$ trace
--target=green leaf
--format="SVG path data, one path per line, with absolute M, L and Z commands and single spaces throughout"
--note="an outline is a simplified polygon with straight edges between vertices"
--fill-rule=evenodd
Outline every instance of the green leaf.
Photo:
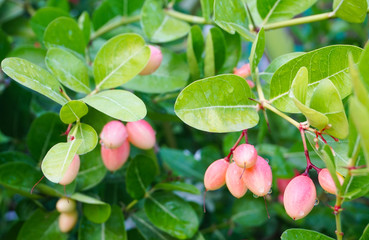
M 127 236 L 125 228 L 124 219 L 121 209 L 118 206 L 114 205 L 112 207 L 111 214 L 109 218 L 106 222 L 99 224 L 93 223 L 89 221 L 85 218 L 82 219 L 80 226 L 78 235 L 80 240 L 99 240 L 103 239 L 116 240 L 127 240 Z
M 353 23 L 360 23 L 364 22 L 365 19 L 367 14 L 368 4 L 366 0 L 334 0 L 333 5 L 334 12 L 336 16 L 348 22 Z
M 146 35 L 150 40 L 152 42 L 159 43 L 172 41 L 184 37 L 190 30 L 190 26 L 185 22 L 171 17 L 166 15 L 163 10 L 163 0 L 146 0 L 142 8 L 141 13 L 141 24 L 144 31 Z
M 10 41 L 9 40 L 7 35 L 1 30 L 0 31 L 0 61 L 1 61 L 5 58 L 7 54 L 11 49 Z
M 16 57 L 24 59 L 29 61 L 42 67 L 46 69 L 45 60 L 47 50 L 41 48 L 37 48 L 25 46 L 20 46 L 12 50 L 8 55 L 8 57 Z
M 187 124 L 197 129 L 210 132 L 226 132 L 239 131 L 253 127 L 258 123 L 259 118 L 256 109 L 255 103 L 249 99 L 254 97 L 247 82 L 239 76 L 228 74 L 202 79 L 192 83 L 182 90 L 177 99 L 175 105 L 175 111 L 178 117 Z
M 250 68 L 252 72 L 255 72 L 256 67 L 257 68 L 260 61 L 264 53 L 265 45 L 265 37 L 264 28 L 261 28 L 257 35 L 257 36 L 254 42 L 253 42 L 250 54 L 249 60 L 250 64 Z
M 69 12 L 70 8 L 69 10 L 69 4 L 68 0 L 47 0 L 47 2 L 46 6 L 51 7 L 55 7 L 60 9 L 66 12 Z
M 40 209 L 33 213 L 31 217 L 24 223 L 17 237 L 17 240 L 39 239 L 48 240 L 66 240 L 68 236 L 64 233 L 60 232 L 58 225 L 58 218 L 59 214 L 57 211 L 51 212 L 45 212 Z
M 140 199 L 144 197 L 147 188 L 152 182 L 155 178 L 158 172 L 157 164 L 156 164 L 154 159 L 151 158 L 144 155 L 137 155 L 130 163 L 127 170 L 126 177 L 126 188 L 131 197 L 135 199 Z
M 237 199 L 233 205 L 232 210 L 232 216 L 231 218 L 232 222 L 236 223 L 242 226 L 243 227 L 252 227 L 259 226 L 264 223 L 268 219 L 267 214 L 265 210 L 265 206 L 262 200 L 260 199 L 252 199 L 250 196 L 249 198 L 245 198 Z
M 330 79 L 337 89 L 342 100 L 351 93 L 351 81 L 347 71 L 349 70 L 348 55 L 351 52 L 356 63 L 363 49 L 354 46 L 342 45 L 335 45 L 318 49 L 304 54 L 291 60 L 278 69 L 274 74 L 271 80 L 270 91 L 270 100 L 278 109 L 282 111 L 294 113 L 298 112 L 298 108 L 294 105 L 293 100 L 288 97 L 291 85 L 294 78 L 301 67 L 306 67 L 308 70 L 309 81 L 308 82 L 307 98 L 309 100 L 315 87 L 324 79 Z
M 72 100 L 63 105 L 63 107 L 61 109 L 59 114 L 61 119 L 63 123 L 68 124 L 75 122 L 77 120 L 79 120 L 88 113 L 88 109 L 87 105 L 83 102 L 79 100 Z
M 226 47 L 226 54 L 225 61 L 222 67 L 219 71 L 219 73 L 229 73 L 234 71 L 232 70 L 236 67 L 241 55 L 242 50 L 241 49 L 241 38 L 239 34 L 230 34 L 224 31 L 223 30 L 224 39 L 225 37 Z
M 241 0 L 232 0 L 234 1 L 226 0 L 214 0 L 214 20 L 216 24 L 224 30 L 231 34 L 237 32 L 248 41 L 253 41 L 255 37 L 248 28 L 249 24 L 248 16 L 245 3 Z
M 289 19 L 303 12 L 309 8 L 318 1 L 316 0 L 307 0 L 303 1 L 287 0 L 257 0 L 257 9 L 260 15 L 263 19 L 267 19 L 268 23 L 281 21 Z
M 90 41 L 91 27 L 91 22 L 90 17 L 87 11 L 85 11 L 79 16 L 78 21 L 78 25 L 81 30 L 82 30 L 86 44 L 87 43 Z
M 33 158 L 38 161 L 42 160 L 49 149 L 56 144 L 60 142 L 65 141 L 65 136 L 60 135 L 66 131 L 66 126 L 60 120 L 57 114 L 52 112 L 48 112 L 43 114 L 33 121 L 28 133 L 27 138 L 27 145 L 30 152 Z
M 8 21 L 13 20 L 18 17 L 22 15 L 24 12 L 24 5 L 22 2 L 10 1 L 5 1 L 2 5 L 0 9 L 0 23 L 4 23 Z
M 340 192 L 341 186 L 341 185 L 337 176 L 335 165 L 334 156 L 331 149 L 329 145 L 325 144 L 322 151 L 323 158 L 322 158 L 325 163 L 326 167 L 327 167 L 332 178 L 336 187 L 338 193 L 339 190 Z
M 150 52 L 149 47 L 145 45 L 144 39 L 140 36 L 136 34 L 122 34 L 112 38 L 103 45 L 97 54 L 94 63 L 94 75 L 97 89 L 105 89 L 117 87 L 123 84 L 131 79 L 139 73 L 140 73 L 147 63 L 150 57 Z
M 65 186 L 59 184 L 53 183 L 49 181 L 44 181 L 46 182 L 42 182 L 37 185 L 36 188 L 39 192 L 44 194 L 50 196 L 61 198 L 67 196 L 69 196 L 75 192 L 76 182 L 74 181 L 71 183 Z
M 369 239 L 369 223 L 365 228 L 362 235 L 359 240 L 365 240 Z
M 193 194 L 199 195 L 200 193 L 199 189 L 192 185 L 181 182 L 172 182 L 168 183 L 160 183 L 156 184 L 154 188 L 158 190 L 172 191 L 176 191 L 187 192 Z
M 204 48 L 204 41 L 201 29 L 198 25 L 194 25 L 191 29 L 188 36 L 187 41 L 187 59 L 189 67 L 190 72 L 192 79 L 196 80 L 200 78 L 200 68 L 199 63 L 202 59 L 202 55 Z
M 146 108 L 144 102 L 132 93 L 124 90 L 108 90 L 94 95 L 88 96 L 82 100 L 92 107 L 114 118 L 124 121 L 128 122 L 133 121 L 137 121 L 145 117 L 146 113 Z
M 152 74 L 142 76 L 138 75 L 128 82 L 122 86 L 123 87 L 134 90 L 147 93 L 164 93 L 174 91 L 183 88 L 186 84 L 189 77 L 188 66 L 183 56 L 162 48 L 163 59 L 161 64 L 159 68 Z
M 23 162 L 28 164 L 31 166 L 35 166 L 37 162 L 34 161 L 30 156 L 20 152 L 14 151 L 4 151 L 0 153 L 0 166 L 3 164 L 11 162 Z
M 211 19 L 211 15 L 213 11 L 214 1 L 215 0 L 200 0 L 202 13 L 203 17 L 207 20 L 205 21 L 210 21 Z
M 59 143 L 52 147 L 47 153 L 42 162 L 41 169 L 46 178 L 52 182 L 57 183 L 62 179 L 65 174 L 83 140 L 76 139 L 66 143 Z
M 77 92 L 80 92 L 88 94 L 91 91 L 89 87 L 89 80 L 88 71 L 87 67 L 84 62 L 73 54 L 65 50 L 58 48 L 50 48 L 47 53 L 45 60 L 47 66 L 49 70 L 59 81 L 61 83 L 67 87 Z
M 225 60 L 226 48 L 226 43 L 224 37 L 224 36 L 219 28 L 213 27 L 215 28 L 211 28 L 206 38 L 205 50 L 204 67 L 204 73 L 205 77 L 208 77 L 216 75 L 223 65 Z
M 77 22 L 73 19 L 68 17 L 59 17 L 50 23 L 45 30 L 43 38 L 44 43 L 47 48 L 56 47 L 66 48 L 74 51 L 80 54 L 84 55 L 85 51 L 86 44 L 82 30 L 78 26 Z
M 367 64 L 369 61 L 369 46 L 368 41 L 364 49 L 364 50 L 361 55 L 359 60 L 358 67 L 360 73 L 367 90 L 369 90 L 369 67 L 368 69 Z
M 291 178 L 294 176 L 294 172 L 291 166 L 291 162 L 290 164 L 283 155 L 283 154 L 280 148 L 278 147 L 277 147 L 274 155 L 272 155 L 271 166 L 272 166 L 273 174 L 273 178 L 274 176 L 277 178 L 282 178 L 286 179 L 287 178 Z
M 10 77 L 19 83 L 25 86 L 46 96 L 58 103 L 62 105 L 68 101 L 64 97 L 60 92 L 61 85 L 59 83 L 50 73 L 41 67 L 26 60 L 18 58 L 13 57 L 4 59 L 1 64 L 2 70 Z
M 87 153 L 93 150 L 96 146 L 98 142 L 98 136 L 94 128 L 87 124 L 83 123 L 77 123 L 70 131 L 69 136 L 68 134 L 68 139 L 71 139 L 72 135 L 75 139 L 78 139 L 82 141 L 81 145 L 78 149 L 77 154 L 82 155 Z
M 355 95 L 361 103 L 369 109 L 369 94 L 366 88 L 364 83 L 361 78 L 359 71 L 357 67 L 354 63 L 352 58 L 350 55 L 349 59 L 350 69 L 350 73 L 352 82 L 353 90 Z M 364 77 L 363 74 L 362 77 Z
M 152 223 L 157 227 L 172 236 L 180 239 L 184 239 L 191 238 L 196 232 L 199 226 L 199 222 L 195 212 L 189 203 L 175 195 L 170 193 L 164 193 L 155 193 L 148 197 L 145 201 L 144 207 L 146 214 Z
M 313 231 L 309 230 L 301 229 L 289 229 L 285 231 L 284 231 L 281 237 L 281 240 L 294 240 L 299 239 L 303 240 L 307 239 L 322 240 L 333 240 L 333 238 L 331 238 L 318 232 Z
M 73 199 L 79 202 L 83 202 L 83 213 L 86 218 L 90 221 L 94 223 L 100 224 L 106 222 L 109 218 L 111 214 L 111 206 L 108 204 L 99 200 L 83 194 L 79 193 L 75 193 L 70 197 Z

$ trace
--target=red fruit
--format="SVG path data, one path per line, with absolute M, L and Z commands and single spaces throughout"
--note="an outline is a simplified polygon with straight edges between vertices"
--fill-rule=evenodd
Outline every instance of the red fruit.
M 254 166 L 250 168 L 246 168 L 243 177 L 243 179 L 248 189 L 254 194 L 258 196 L 263 196 L 267 195 L 271 188 L 272 182 L 272 172 L 268 162 L 261 157 L 257 155 L 257 160 Z
M 257 160 L 257 152 L 254 146 L 249 144 L 240 144 L 233 152 L 233 159 L 238 166 L 242 168 L 248 168 L 253 167 Z
M 155 132 L 151 126 L 147 121 L 143 120 L 139 120 L 139 121 L 132 122 L 128 122 L 126 126 L 127 127 L 128 137 L 129 142 L 130 142 L 135 146 L 142 149 L 149 149 L 153 147 L 154 147 L 156 140 L 155 136 Z
M 233 196 L 237 198 L 242 198 L 240 197 L 244 196 L 247 191 L 247 189 L 246 185 L 241 177 L 243 173 L 243 168 L 238 167 L 235 163 L 234 161 L 233 163 L 229 164 L 228 168 L 226 172 L 226 184 L 228 189 Z
M 334 194 L 336 194 L 336 187 L 331 175 L 329 172 L 330 171 L 326 168 L 325 168 L 321 170 L 318 175 L 318 180 L 320 185 L 323 189 L 329 193 Z M 337 172 L 337 176 L 341 186 L 344 180 L 343 177 L 339 174 Z
M 151 52 L 149 60 L 147 64 L 143 70 L 138 74 L 142 75 L 146 75 L 150 74 L 154 72 L 158 69 L 161 64 L 163 56 L 161 51 L 160 48 L 155 47 L 151 45 L 149 45 L 150 50 Z
M 110 148 L 112 149 L 120 147 L 126 139 L 127 139 L 128 135 L 126 128 L 122 122 L 114 120 L 115 121 L 111 121 L 104 126 L 100 134 L 101 141 L 99 142 L 106 148 Z
M 313 209 L 316 199 L 316 190 L 313 181 L 308 177 L 304 175 L 300 175 L 292 179 L 285 189 L 283 201 L 285 209 L 288 215 L 295 220 L 301 219 L 307 215 Z
M 244 64 L 244 65 L 237 69 L 238 68 L 234 68 L 234 74 L 242 77 L 245 78 L 251 75 L 251 73 L 250 64 Z
M 71 211 L 73 212 L 61 213 L 59 216 L 58 222 L 60 231 L 64 233 L 68 232 L 72 230 L 76 224 L 78 219 L 78 215 L 77 211 Z
M 204 176 L 204 183 L 206 190 L 216 190 L 220 188 L 224 185 L 226 180 L 225 179 L 229 163 L 224 159 L 220 159 L 215 161 L 207 168 L 207 169 Z
M 57 201 L 56 206 L 57 211 L 61 213 L 66 212 L 70 212 L 75 211 L 76 207 L 76 201 L 72 200 L 74 199 L 69 199 L 64 197 L 62 198 L 61 198 Z
M 113 149 L 106 148 L 103 146 L 101 146 L 101 154 L 103 162 L 106 168 L 111 171 L 115 171 L 122 167 L 123 165 L 127 160 L 129 156 L 130 150 L 130 146 L 128 140 L 126 140 L 120 147 Z
M 80 166 L 80 160 L 79 155 L 75 155 L 71 163 L 63 177 L 59 182 L 59 184 L 63 185 L 67 185 L 71 183 L 76 177 L 78 173 Z

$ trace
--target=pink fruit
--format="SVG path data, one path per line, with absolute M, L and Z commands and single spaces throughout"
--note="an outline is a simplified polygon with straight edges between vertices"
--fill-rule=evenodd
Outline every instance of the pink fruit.
M 130 146 L 128 140 L 126 140 L 120 147 L 113 149 L 106 148 L 103 146 L 101 146 L 101 154 L 103 162 L 106 168 L 111 171 L 115 171 L 122 167 L 125 162 L 127 161 L 130 151 Z
M 229 163 L 224 159 L 220 159 L 215 161 L 207 168 L 207 169 L 204 176 L 204 183 L 206 190 L 216 190 L 222 187 L 225 183 L 226 174 L 228 167 Z
M 244 196 L 247 191 L 247 188 L 241 176 L 242 176 L 244 169 L 239 167 L 234 163 L 236 162 L 232 162 L 231 165 L 230 163 L 226 172 L 226 184 L 228 189 L 233 196 L 237 198 L 242 198 L 240 197 Z
M 316 190 L 313 181 L 308 177 L 304 175 L 300 175 L 292 179 L 285 189 L 283 201 L 285 209 L 288 215 L 295 220 L 301 219 L 307 215 L 313 209 L 316 199 Z
M 101 142 L 102 145 L 106 148 L 110 148 L 112 149 L 120 147 L 126 139 L 127 139 L 128 135 L 126 128 L 122 122 L 114 120 L 115 121 L 111 121 L 104 126 L 100 134 Z
M 234 68 L 234 74 L 242 77 L 245 78 L 251 75 L 250 64 L 244 64 L 244 65 L 237 69 L 238 68 Z
M 251 80 L 246 80 L 248 84 L 250 87 L 250 88 L 254 88 L 255 86 L 254 82 Z
M 254 166 L 250 168 L 246 168 L 245 171 L 243 175 L 243 179 L 248 189 L 254 194 L 258 196 L 265 196 L 270 190 L 272 183 L 272 172 L 268 162 L 261 157 L 257 155 L 257 160 Z
M 329 193 L 334 194 L 336 194 L 336 187 L 331 175 L 329 172 L 330 171 L 326 168 L 325 168 L 321 170 L 318 175 L 318 180 L 320 185 L 323 189 Z M 343 177 L 339 174 L 337 172 L 337 176 L 341 186 L 344 180 Z
M 233 152 L 233 159 L 238 166 L 242 168 L 248 168 L 253 167 L 257 160 L 257 152 L 254 146 L 249 144 L 240 144 Z
M 147 64 L 143 70 L 138 74 L 142 75 L 146 75 L 150 74 L 154 72 L 158 69 L 161 64 L 163 56 L 161 51 L 160 48 L 155 47 L 151 45 L 149 45 L 150 50 L 151 52 L 149 60 Z
M 57 201 L 56 206 L 57 211 L 61 213 L 66 212 L 70 212 L 75 211 L 76 207 L 76 203 L 73 199 L 69 199 L 64 197 L 62 198 L 61 198 Z
M 61 213 L 59 216 L 58 222 L 60 231 L 64 233 L 68 232 L 72 230 L 76 224 L 78 219 L 78 215 L 77 211 L 71 211 L 73 212 Z
M 151 126 L 147 121 L 143 120 L 139 120 L 139 121 L 132 122 L 128 122 L 126 126 L 127 127 L 128 137 L 129 142 L 133 144 L 135 146 L 142 149 L 149 149 L 153 147 L 154 147 L 156 140 L 155 136 L 155 132 Z
M 71 183 L 76 177 L 78 173 L 80 166 L 80 160 L 79 155 L 75 155 L 71 163 L 63 177 L 59 182 L 59 184 L 63 185 L 67 185 Z

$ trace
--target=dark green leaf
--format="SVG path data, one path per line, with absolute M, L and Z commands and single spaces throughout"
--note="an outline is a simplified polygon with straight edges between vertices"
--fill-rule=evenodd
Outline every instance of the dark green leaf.
M 21 162 L 26 163 L 32 166 L 34 166 L 36 165 L 34 159 L 33 160 L 30 156 L 20 152 L 12 151 L 5 151 L 0 153 L 0 165 L 3 164 L 11 162 Z
M 200 193 L 199 189 L 192 185 L 181 182 L 172 182 L 168 183 L 162 183 L 156 184 L 154 188 L 160 190 L 173 191 L 177 191 L 186 192 L 194 194 L 199 195 Z
M 226 47 L 226 54 L 225 61 L 222 67 L 219 71 L 219 73 L 229 73 L 234 71 L 232 70 L 236 67 L 241 55 L 242 50 L 241 49 L 241 38 L 239 34 L 230 34 L 224 31 L 223 30 L 224 39 L 225 37 Z
M 69 12 L 69 4 L 68 0 L 47 0 L 47 2 L 46 6 L 50 7 L 54 7 L 62 10 L 66 12 Z
M 24 59 L 29 61 L 42 67 L 46 69 L 45 60 L 47 50 L 41 48 L 37 48 L 25 46 L 20 46 L 12 50 L 8 55 L 8 57 L 16 57 Z
M 285 158 L 280 148 L 277 148 L 275 152 L 275 155 L 272 156 L 271 163 L 272 168 L 273 172 L 273 178 L 274 176 L 277 178 L 290 178 L 294 176 L 294 173 L 292 168 L 290 164 Z
M 0 29 L 0 61 L 1 61 L 5 58 L 7 54 L 11 49 L 10 41 L 9 40 L 7 35 Z
M 14 19 L 18 17 L 23 14 L 24 10 L 24 8 L 22 2 L 12 1 L 6 1 L 1 5 L 0 10 L 0 23 L 6 22 Z
M 187 59 L 191 76 L 192 76 L 192 79 L 196 80 L 200 78 L 200 68 L 199 63 L 202 59 L 202 55 L 204 48 L 204 41 L 201 29 L 198 25 L 194 25 L 191 29 L 188 36 L 187 41 Z
M 333 238 L 331 238 L 318 232 L 313 231 L 309 230 L 301 229 L 288 229 L 282 234 L 281 239 L 282 240 L 294 240 L 298 239 L 305 240 L 311 239 L 318 240 L 333 240 Z
M 364 230 L 362 235 L 359 240 L 365 240 L 369 239 L 369 223 Z
M 252 199 L 250 196 L 249 198 L 245 198 L 237 199 L 234 204 L 232 208 L 232 221 L 244 227 L 260 226 L 262 224 L 268 219 L 266 209 L 265 211 L 265 206 L 262 199 Z
M 220 70 L 223 65 L 225 60 L 226 48 L 226 43 L 223 34 L 219 28 L 213 27 L 215 28 L 211 28 L 206 38 L 205 50 L 204 67 L 204 76 L 207 77 L 214 76 Z

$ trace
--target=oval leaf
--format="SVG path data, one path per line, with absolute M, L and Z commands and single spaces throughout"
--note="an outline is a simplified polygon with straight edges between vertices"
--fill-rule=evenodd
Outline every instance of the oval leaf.
M 353 23 L 360 23 L 364 22 L 365 19 L 367 14 L 368 5 L 367 0 L 334 0 L 333 5 L 334 12 L 336 16 L 348 22 Z
M 69 124 L 74 122 L 77 120 L 78 120 L 84 116 L 88 113 L 88 108 L 84 102 L 77 100 L 73 100 L 71 101 L 70 101 L 64 105 L 63 106 L 60 111 L 60 118 L 65 124 Z
M 94 223 L 103 223 L 107 221 L 110 216 L 111 212 L 111 208 L 110 205 L 97 199 L 91 197 L 80 193 L 76 193 L 71 196 L 72 199 L 84 203 L 83 206 L 83 213 L 86 218 L 90 221 Z
M 226 44 L 224 36 L 219 28 L 211 28 L 207 36 L 206 41 L 205 49 L 204 68 L 204 76 L 207 77 L 216 75 L 216 73 L 220 70 L 223 65 L 225 60 L 226 48 Z
M 289 229 L 282 233 L 281 240 L 288 240 L 305 239 L 324 240 L 333 240 L 333 238 L 331 238 L 318 232 L 313 231 L 309 230 L 301 229 Z
M 98 140 L 98 136 L 94 128 L 87 124 L 83 123 L 77 123 L 70 131 L 69 136 L 68 134 L 68 139 L 71 139 L 72 135 L 75 139 L 78 139 L 82 141 L 81 145 L 78 149 L 77 154 L 82 155 L 91 151 L 96 147 Z

